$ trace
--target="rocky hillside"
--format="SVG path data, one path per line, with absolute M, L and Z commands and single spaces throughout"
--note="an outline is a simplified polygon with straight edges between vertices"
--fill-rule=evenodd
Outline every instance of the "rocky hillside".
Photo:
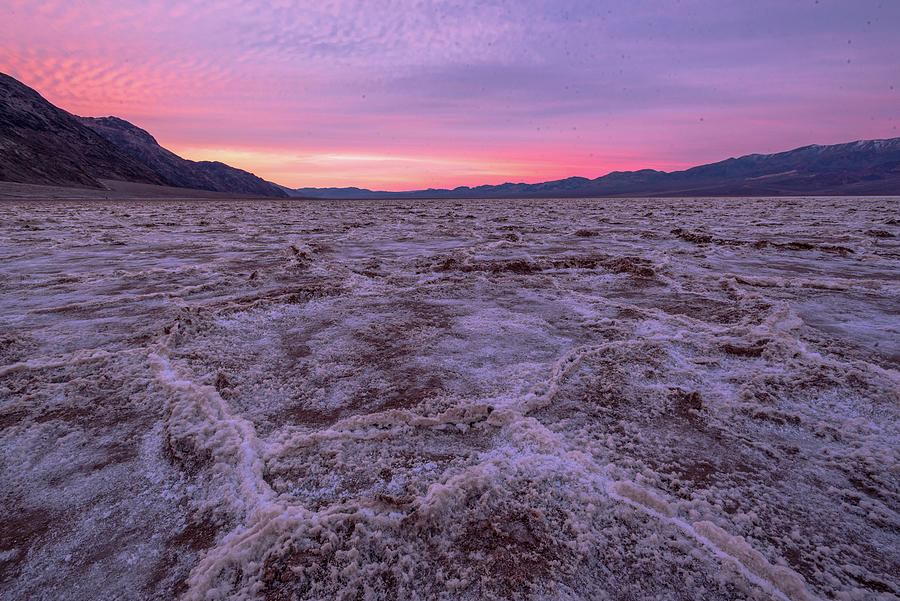
M 0 181 L 67 186 L 102 188 L 106 186 L 99 180 L 114 180 L 248 195 L 283 197 L 288 196 L 280 187 L 245 171 L 217 162 L 186 160 L 160 146 L 150 133 L 116 117 L 92 118 L 75 116 L 53 105 L 34 90 L 10 76 L 0 73 Z
M 82 123 L 73 115 L 52 105 L 32 89 L 13 78 L 0 73 L 0 180 L 37 184 L 72 185 L 101 188 L 100 178 L 166 185 L 167 180 L 151 168 L 135 159 Z
M 220 162 L 200 161 L 187 160 L 162 147 L 151 134 L 127 121 L 114 117 L 104 117 L 100 118 L 82 117 L 80 121 L 135 159 L 148 166 L 165 178 L 170 184 L 178 187 L 253 195 L 283 197 L 287 194 L 277 185 L 262 179 L 249 172 L 232 167 Z

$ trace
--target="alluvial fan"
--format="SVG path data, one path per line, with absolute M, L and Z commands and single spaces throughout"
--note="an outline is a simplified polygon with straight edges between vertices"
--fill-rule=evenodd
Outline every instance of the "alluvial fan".
M 0 599 L 805 599 L 887 600 L 900 596 L 900 371 L 900 225 L 897 198 L 798 198 L 790 199 L 621 199 L 481 201 L 13 202 L 0 205 L 0 353 Z

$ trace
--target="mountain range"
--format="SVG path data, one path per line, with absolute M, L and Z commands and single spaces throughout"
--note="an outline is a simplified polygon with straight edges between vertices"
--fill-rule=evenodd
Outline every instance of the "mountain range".
M 287 191 L 292 195 L 326 198 L 531 198 L 556 197 L 694 196 L 877 195 L 900 195 L 900 138 L 867 140 L 833 145 L 811 145 L 775 154 L 753 154 L 679 171 L 667 172 L 648 169 L 624 172 L 613 172 L 595 179 L 576 177 L 533 184 L 518 183 L 398 192 L 383 192 L 354 188 L 303 188 Z
M 79 187 L 106 188 L 102 179 L 257 196 L 323 198 L 529 198 L 552 197 L 654 196 L 846 195 L 900 195 L 900 138 L 866 140 L 826 146 L 810 145 L 774 154 L 753 154 L 679 171 L 667 172 L 649 169 L 612 173 L 593 179 L 575 177 L 532 184 L 521 183 L 393 192 L 352 188 L 287 188 L 260 178 L 251 173 L 217 162 L 187 160 L 160 146 L 152 134 L 118 117 L 77 117 L 53 105 L 32 88 L 0 72 L 0 181 Z

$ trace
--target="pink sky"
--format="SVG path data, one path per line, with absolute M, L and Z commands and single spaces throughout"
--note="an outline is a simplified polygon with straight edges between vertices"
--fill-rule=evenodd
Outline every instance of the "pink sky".
M 803 145 L 898 136 L 900 69 L 900 2 L 867 0 L 725 2 L 720 0 L 633 1 L 623 10 L 621 2 L 530 0 L 515 2 L 314 2 L 218 0 L 214 2 L 6 1 L 0 28 L 0 69 L 33 87 L 57 105 L 79 115 L 122 117 L 150 131 L 162 145 L 188 158 L 223 161 L 289 187 L 354 186 L 393 190 L 599 176 L 614 170 L 649 168 L 670 170 L 753 152 L 775 152 Z

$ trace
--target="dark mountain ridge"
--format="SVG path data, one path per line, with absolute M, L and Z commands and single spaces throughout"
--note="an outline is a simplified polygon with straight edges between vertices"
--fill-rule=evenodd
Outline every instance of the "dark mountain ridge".
M 148 132 L 124 120 L 115 117 L 93 118 L 75 116 L 53 105 L 33 89 L 7 75 L 0 73 L 0 181 L 78 187 L 105 188 L 102 179 L 249 195 L 287 197 L 286 193 L 278 186 L 245 171 L 217 162 L 186 160 L 160 146 Z
M 99 178 L 163 185 L 168 183 L 160 174 L 125 153 L 91 129 L 80 123 L 75 116 L 51 104 L 32 89 L 11 77 L 0 73 L 0 180 L 40 184 L 84 186 L 102 188 Z
M 255 195 L 284 197 L 288 195 L 280 187 L 253 174 L 227 165 L 220 162 L 187 160 L 159 145 L 155 138 L 148 132 L 122 119 L 111 116 L 102 118 L 78 117 L 79 121 L 96 132 L 135 159 L 148 166 L 161 175 L 172 185 L 177 187 Z

